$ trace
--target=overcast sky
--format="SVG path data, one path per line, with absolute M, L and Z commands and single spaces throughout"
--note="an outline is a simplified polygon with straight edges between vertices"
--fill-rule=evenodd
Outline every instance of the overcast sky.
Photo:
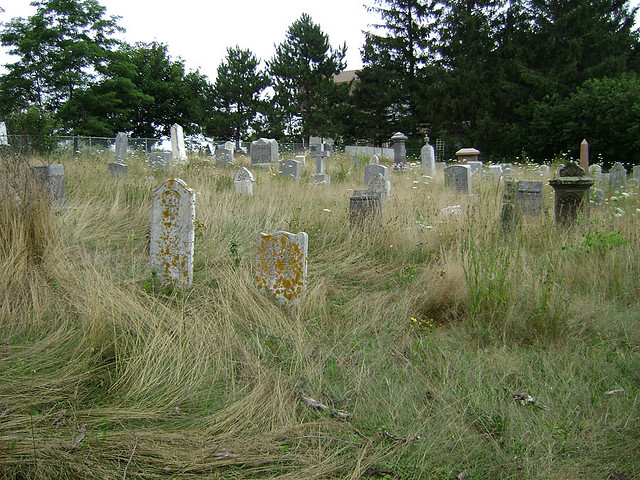
M 363 4 L 372 0 L 193 0 L 182 0 L 171 2 L 159 2 L 155 0 L 99 0 L 100 4 L 106 7 L 108 15 L 122 16 L 118 23 L 127 30 L 121 37 L 129 43 L 158 41 L 167 44 L 173 59 L 182 58 L 189 70 L 198 69 L 211 80 L 215 80 L 218 64 L 226 57 L 227 48 L 237 45 L 250 50 L 263 62 L 271 58 L 275 52 L 274 45 L 284 41 L 287 28 L 304 13 L 308 13 L 327 35 L 333 48 L 347 43 L 347 69 L 361 68 L 360 48 L 364 41 L 362 30 L 368 29 L 368 24 L 377 22 L 376 17 L 369 14 Z M 31 0 L 5 0 L 0 3 L 5 12 L 0 14 L 0 20 L 5 22 L 15 17 L 27 17 L 35 13 L 35 8 L 30 6 Z M 0 65 L 14 61 L 13 57 L 6 55 L 7 47 L 0 47 Z
M 380 20 L 367 12 L 364 3 L 371 5 L 374 0 L 179 0 L 171 2 L 160 2 L 156 0 L 98 0 L 107 10 L 107 15 L 120 16 L 119 25 L 127 30 L 121 37 L 129 43 L 157 41 L 168 45 L 172 59 L 182 58 L 189 70 L 198 69 L 213 82 L 216 76 L 217 67 L 226 56 L 226 49 L 236 45 L 250 50 L 263 62 L 271 58 L 275 52 L 274 45 L 284 41 L 287 28 L 304 13 L 308 13 L 328 36 L 332 47 L 347 43 L 347 70 L 361 68 L 360 48 L 364 42 L 363 30 L 370 30 L 369 25 Z M 7 21 L 14 17 L 28 17 L 36 11 L 30 4 L 31 0 L 0 0 L 0 6 L 6 11 L 0 14 L 0 21 Z M 15 60 L 6 54 L 7 48 L 0 46 L 0 66 Z M 631 5 L 638 5 L 640 0 L 632 0 Z M 173 6 L 161 8 L 160 4 Z

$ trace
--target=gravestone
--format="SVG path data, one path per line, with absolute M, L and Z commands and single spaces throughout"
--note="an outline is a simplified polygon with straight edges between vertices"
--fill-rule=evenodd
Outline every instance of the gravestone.
M 231 166 L 233 163 L 233 151 L 226 148 L 216 148 L 216 166 Z
M 558 172 L 559 177 L 549 180 L 549 185 L 554 189 L 555 199 L 554 204 L 555 218 L 557 223 L 567 225 L 574 223 L 579 213 L 582 213 L 587 219 L 589 215 L 589 191 L 594 182 L 592 178 L 584 176 L 586 171 L 578 164 L 574 162 L 570 162 L 561 167 Z
M 499 181 L 502 176 L 502 167 L 499 165 L 489 165 L 488 169 L 491 179 L 496 182 Z
M 375 192 L 368 190 L 354 190 L 349 202 L 349 219 L 351 228 L 372 228 L 379 229 L 382 225 L 382 194 L 379 192 Z
M 587 140 L 583 139 L 580 146 L 580 163 L 581 167 L 585 170 L 585 174 L 589 172 L 589 146 Z
M 278 143 L 272 139 L 261 138 L 251 143 L 250 149 L 251 163 L 254 164 L 267 164 L 278 161 Z
M 542 181 L 518 181 L 516 185 L 515 199 L 516 215 L 525 215 L 536 216 L 542 213 L 543 196 L 542 195 Z
M 325 158 L 327 158 L 331 155 L 331 151 L 326 144 L 321 144 L 317 145 L 314 145 L 311 150 L 311 157 L 316 159 L 316 173 L 311 175 L 310 176 L 310 182 L 318 184 L 330 184 L 330 175 L 325 173 Z
M 632 177 L 627 183 L 631 185 L 637 187 L 640 185 L 640 165 L 634 165 L 632 169 L 633 176 Z
M 178 178 L 173 178 L 166 181 L 152 192 L 152 213 L 150 235 L 150 256 L 151 266 L 157 273 L 158 277 L 162 283 L 171 283 L 187 287 L 191 285 L 193 277 L 195 201 L 196 192 L 192 189 L 182 180 Z
M 370 158 L 369 165 L 378 165 L 380 162 L 379 157 L 376 155 L 372 155 Z
M 187 159 L 184 137 L 183 129 L 180 125 L 176 123 L 171 128 L 171 139 L 172 157 L 172 161 L 176 164 L 184 163 Z
M 502 163 L 504 164 L 500 164 L 500 165 L 502 169 L 502 174 L 505 178 L 506 177 L 510 178 L 514 176 L 514 173 L 513 164 L 509 163 Z
M 302 170 L 302 166 L 299 161 L 293 160 L 284 160 L 279 163 L 279 168 L 282 178 L 292 178 L 296 180 L 300 180 Z
M 480 151 L 474 148 L 463 148 L 458 150 L 455 154 L 459 163 L 467 163 L 471 161 L 478 161 L 478 157 L 480 153 Z
M 609 172 L 609 187 L 610 191 L 614 191 L 620 188 L 624 188 L 626 184 L 626 180 L 627 172 L 623 165 L 619 162 L 616 162 L 613 166 Z
M 125 165 L 128 153 L 128 137 L 126 133 L 122 132 L 118 132 L 115 139 L 115 163 Z
M 429 136 L 425 134 L 425 144 L 422 148 L 421 151 L 422 171 L 423 175 L 427 175 L 435 178 L 436 173 L 435 158 L 435 154 L 434 147 L 429 144 Z
M 594 180 L 598 181 L 602 180 L 603 173 L 602 172 L 602 168 L 601 166 L 597 164 L 592 164 L 594 165 L 590 165 L 588 169 L 588 173 L 590 177 L 594 178 Z
M 367 190 L 377 193 L 381 194 L 382 198 L 390 196 L 391 185 L 390 178 L 386 177 L 381 173 L 375 173 L 367 185 Z
M 444 172 L 445 186 L 455 188 L 458 192 L 470 195 L 472 194 L 472 183 L 471 168 L 467 165 L 453 165 L 445 168 Z
M 600 206 L 604 204 L 604 198 L 605 198 L 603 189 L 598 188 L 592 188 L 590 191 L 590 203 L 592 203 L 597 206 Z
M 294 159 L 299 162 L 304 166 L 306 165 L 306 156 L 304 155 L 296 155 Z
M 251 172 L 247 168 L 243 167 L 236 173 L 234 180 L 235 192 L 238 194 L 253 195 L 254 178 Z
M 516 211 L 515 207 L 516 199 L 516 182 L 512 179 L 506 179 L 503 194 L 503 200 L 500 218 L 501 228 L 503 232 L 509 232 L 513 230 L 516 222 Z
M 33 166 L 31 168 L 37 183 L 47 190 L 49 198 L 52 202 L 63 203 L 65 195 L 65 188 L 64 167 L 60 164 L 49 164 L 51 165 Z
M 127 165 L 125 164 L 113 162 L 107 165 L 108 169 L 108 173 L 112 176 L 119 176 L 123 177 L 127 175 Z
M 153 170 L 165 170 L 170 168 L 171 164 L 172 152 L 151 151 L 149 155 L 149 167 Z
M 308 236 L 305 232 L 294 234 L 283 231 L 279 231 L 272 234 L 261 233 L 257 244 L 256 281 L 257 288 L 272 295 L 280 303 L 286 305 L 291 303 L 303 293 L 306 288 L 307 278 Z
M 548 176 L 550 173 L 550 167 L 547 165 L 540 165 L 538 168 L 538 172 L 540 176 Z
M 0 122 L 0 145 L 9 145 L 7 130 L 5 122 Z
M 467 165 L 471 167 L 471 171 L 472 175 L 477 177 L 482 175 L 483 169 L 483 163 L 480 161 L 467 161 Z
M 391 142 L 393 142 L 394 158 L 394 164 L 402 166 L 399 168 L 404 168 L 407 159 L 406 152 L 406 142 L 409 138 L 401 132 L 396 132 L 391 138 Z
M 228 141 L 224 143 L 223 148 L 231 152 L 232 159 L 235 153 L 235 143 L 231 141 Z
M 381 173 L 383 176 L 388 178 L 388 166 L 377 164 L 369 165 L 364 168 L 364 183 L 368 186 L 372 178 Z

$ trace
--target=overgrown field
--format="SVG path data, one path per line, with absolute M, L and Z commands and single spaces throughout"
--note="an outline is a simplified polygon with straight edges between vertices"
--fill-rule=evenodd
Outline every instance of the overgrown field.
M 275 478 L 302 479 L 640 479 L 640 204 L 637 191 L 616 192 L 572 229 L 561 229 L 554 223 L 552 193 L 545 179 L 543 216 L 522 219 L 513 232 L 503 233 L 499 221 L 503 184 L 476 181 L 474 198 L 459 197 L 444 188 L 442 178 L 424 178 L 418 168 L 391 174 L 392 194 L 383 207 L 384 227 L 378 232 L 351 231 L 348 220 L 349 189 L 364 189 L 362 168 L 339 156 L 327 163 L 333 184 L 319 187 L 306 183 L 315 163 L 308 161 L 301 182 L 280 180 L 274 171 L 252 168 L 256 181 L 254 197 L 235 195 L 232 180 L 238 166 L 226 170 L 196 158 L 181 169 L 152 173 L 141 159 L 130 158 L 128 178 L 108 178 L 105 157 L 63 158 L 68 196 L 64 208 L 52 209 L 20 179 L 15 159 L 5 155 L 2 192 L 0 249 L 0 479 L 184 479 Z M 171 176 L 180 177 L 198 192 L 194 284 L 188 291 L 158 286 L 148 263 L 150 191 Z M 294 307 L 283 307 L 258 292 L 253 284 L 257 234 L 279 230 L 309 234 L 309 283 L 305 297 Z M 446 214 L 442 209 L 460 204 L 461 214 Z M 522 167 L 519 179 L 539 179 Z M 329 408 L 313 409 L 310 398 Z

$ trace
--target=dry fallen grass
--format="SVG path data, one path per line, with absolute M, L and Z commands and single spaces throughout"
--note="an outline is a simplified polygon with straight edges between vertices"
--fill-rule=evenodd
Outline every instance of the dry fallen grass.
M 545 214 L 522 221 L 510 235 L 500 233 L 501 185 L 479 181 L 471 199 L 446 191 L 441 178 L 427 179 L 417 169 L 392 174 L 392 196 L 383 204 L 384 227 L 374 235 L 348 229 L 348 190 L 362 187 L 362 166 L 350 167 L 348 158 L 339 157 L 328 164 L 333 183 L 322 188 L 305 182 L 314 165 L 307 161 L 302 182 L 282 181 L 273 171 L 252 169 L 256 179 L 254 197 L 235 196 L 231 181 L 236 169 L 221 169 L 198 159 L 170 172 L 150 172 L 139 158 L 130 159 L 128 178 L 107 178 L 105 157 L 64 160 L 68 194 L 65 209 L 49 209 L 41 196 L 17 205 L 6 187 L 2 197 L 0 341 L 0 479 L 43 478 L 403 478 L 479 479 L 536 478 L 640 478 L 640 301 L 640 217 L 637 190 L 618 194 L 571 230 L 556 229 L 552 216 L 552 194 L 545 185 Z M 183 292 L 154 286 L 146 248 L 151 189 L 170 176 L 179 176 L 198 191 L 194 285 Z M 252 284 L 257 233 L 279 230 L 309 233 L 309 287 L 301 303 L 286 309 L 258 293 Z M 536 401 L 514 401 L 515 391 L 527 391 Z M 326 410 L 311 409 L 301 395 L 328 406 Z M 460 215 L 446 215 L 442 209 L 460 204 Z M 535 179 L 525 168 L 518 176 Z

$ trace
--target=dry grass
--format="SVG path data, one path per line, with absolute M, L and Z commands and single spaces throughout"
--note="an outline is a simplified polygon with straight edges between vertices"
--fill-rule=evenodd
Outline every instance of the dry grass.
M 383 204 L 384 228 L 373 234 L 348 229 L 348 191 L 361 188 L 362 168 L 350 169 L 347 158 L 338 157 L 328 165 L 335 182 L 325 187 L 280 180 L 273 170 L 257 170 L 254 197 L 235 196 L 230 180 L 235 173 L 199 160 L 167 173 L 150 173 L 140 159 L 130 159 L 128 178 L 106 178 L 106 157 L 64 161 L 68 196 L 64 209 L 51 209 L 41 195 L 31 203 L 17 203 L 8 195 L 2 200 L 2 303 L 0 307 L 0 479 L 37 478 L 454 478 L 466 471 L 470 478 L 638 478 L 640 474 L 639 398 L 640 376 L 640 219 L 637 190 L 592 211 L 592 218 L 567 231 L 554 226 L 551 193 L 545 186 L 545 214 L 523 220 L 510 235 L 502 234 L 499 222 L 502 186 L 479 181 L 473 198 L 456 196 L 444 188 L 441 178 L 427 179 L 416 170 L 392 174 L 392 196 Z M 146 247 L 151 189 L 175 174 L 198 191 L 194 285 L 186 291 L 154 287 Z M 285 309 L 257 292 L 252 281 L 258 233 L 279 230 L 309 233 L 309 286 L 301 303 Z M 514 402 L 512 392 L 524 389 L 550 410 Z M 331 407 L 327 413 L 306 408 L 296 393 L 300 391 Z M 331 415 L 332 408 L 352 414 L 346 422 Z M 460 204 L 461 214 L 448 216 L 442 209 Z

